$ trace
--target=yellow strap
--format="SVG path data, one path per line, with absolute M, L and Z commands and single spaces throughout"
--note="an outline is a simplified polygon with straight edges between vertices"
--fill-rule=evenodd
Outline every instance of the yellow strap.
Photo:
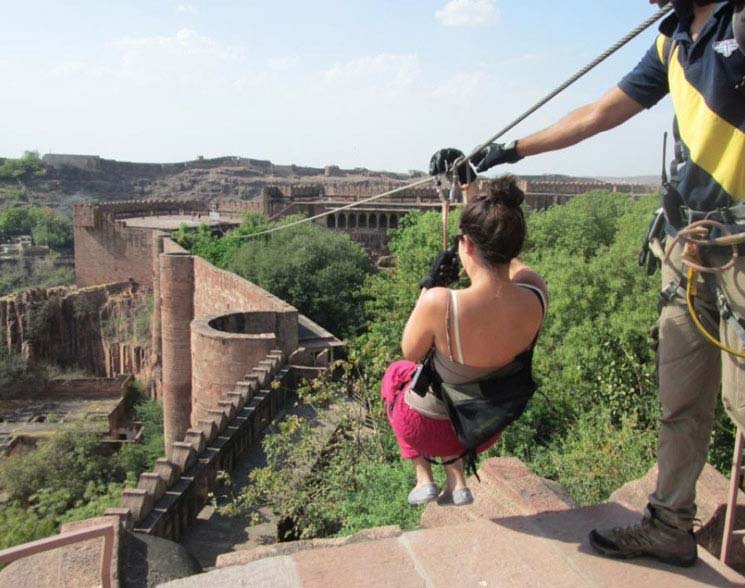
M 703 336 L 711 343 L 722 350 L 732 355 L 741 359 L 745 359 L 745 354 L 737 351 L 725 345 L 709 333 L 701 322 L 695 309 L 693 300 L 694 294 L 695 284 L 698 274 L 693 268 L 689 268 L 687 273 L 686 300 L 689 312 L 695 324 Z

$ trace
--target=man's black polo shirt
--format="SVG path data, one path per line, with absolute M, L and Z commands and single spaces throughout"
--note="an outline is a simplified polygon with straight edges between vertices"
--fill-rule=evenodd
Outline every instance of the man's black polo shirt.
M 676 114 L 686 162 L 680 172 L 678 189 L 687 205 L 693 209 L 707 211 L 719 207 L 732 205 L 734 201 L 745 201 L 745 92 L 735 88 L 745 75 L 745 56 L 737 47 L 732 28 L 732 6 L 726 2 L 720 2 L 694 43 L 690 35 L 690 21 L 678 23 L 677 17 L 671 16 L 662 23 L 657 41 L 633 71 L 619 83 L 619 88 L 645 108 L 650 108 L 670 92 Z M 668 62 L 665 47 L 673 48 Z M 673 45 L 665 42 L 671 36 Z

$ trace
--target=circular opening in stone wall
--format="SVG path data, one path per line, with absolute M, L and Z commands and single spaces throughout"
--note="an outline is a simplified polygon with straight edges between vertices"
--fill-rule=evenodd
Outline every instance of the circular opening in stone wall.
M 256 312 L 236 313 L 213 318 L 208 321 L 209 327 L 218 331 L 237 334 L 261 334 L 274 332 L 276 328 L 276 313 L 270 312 L 254 311 Z

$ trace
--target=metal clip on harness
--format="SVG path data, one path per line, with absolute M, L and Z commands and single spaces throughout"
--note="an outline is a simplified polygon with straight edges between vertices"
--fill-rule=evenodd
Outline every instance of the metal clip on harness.
M 734 266 L 738 258 L 738 245 L 745 243 L 745 233 L 733 234 L 726 225 L 714 220 L 708 219 L 695 222 L 681 230 L 677 235 L 669 248 L 664 261 L 668 262 L 670 253 L 678 242 L 686 243 L 682 259 L 684 265 L 688 267 L 686 279 L 686 302 L 691 318 L 703 336 L 711 343 L 722 350 L 741 359 L 745 359 L 745 353 L 742 349 L 745 344 L 745 321 L 734 314 L 721 288 L 716 287 L 717 305 L 721 318 L 728 321 L 735 331 L 742 344 L 741 350 L 737 350 L 723 343 L 707 330 L 699 317 L 694 305 L 694 297 L 696 293 L 696 283 L 699 274 L 720 274 Z M 731 247 L 732 255 L 729 261 L 721 266 L 709 267 L 704 265 L 698 253 L 700 247 Z M 721 238 L 708 238 L 711 229 L 718 229 L 722 234 Z

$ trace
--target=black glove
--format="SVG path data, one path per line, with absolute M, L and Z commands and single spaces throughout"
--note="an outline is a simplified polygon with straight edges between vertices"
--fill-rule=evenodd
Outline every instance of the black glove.
M 420 282 L 420 287 L 428 289 L 434 287 L 442 287 L 450 285 L 458 280 L 460 271 L 460 265 L 456 250 L 456 246 L 451 246 L 446 250 L 439 253 L 435 259 L 429 272 Z
M 451 172 L 452 165 L 457 159 L 464 156 L 464 153 L 457 149 L 451 148 L 445 148 L 439 150 L 431 157 L 429 169 L 430 175 L 435 176 Z M 458 167 L 458 177 L 461 184 L 465 184 L 471 182 L 476 178 L 476 174 L 466 161 Z
M 497 165 L 507 163 L 515 163 L 519 161 L 523 158 L 517 151 L 517 141 L 506 144 L 492 143 L 482 149 L 471 158 L 471 163 L 479 173 L 487 170 Z

